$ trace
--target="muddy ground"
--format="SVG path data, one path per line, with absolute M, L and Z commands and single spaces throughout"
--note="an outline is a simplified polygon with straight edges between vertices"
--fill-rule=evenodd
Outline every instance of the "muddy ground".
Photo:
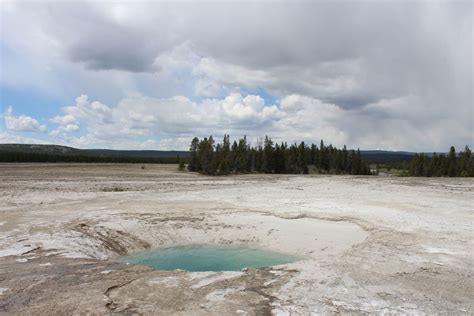
M 474 297 L 473 270 L 473 215 L 474 179 L 442 179 L 335 176 L 248 175 L 224 177 L 207 177 L 177 170 L 175 165 L 142 165 L 28 164 L 0 164 L 0 314 L 62 314 L 111 313 L 161 315 L 281 315 L 394 313 L 417 314 L 472 314 Z M 127 265 L 116 260 L 120 255 L 151 248 L 190 243 L 209 243 L 245 245 L 303 255 L 305 260 L 281 266 L 237 272 L 215 272 L 157 271 L 143 266 Z

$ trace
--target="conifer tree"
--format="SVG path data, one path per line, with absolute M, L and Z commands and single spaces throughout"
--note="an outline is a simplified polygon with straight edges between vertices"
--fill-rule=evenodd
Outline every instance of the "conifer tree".
M 230 144 L 229 135 L 225 134 L 223 138 L 223 141 L 220 153 L 218 156 L 219 158 L 218 167 L 219 173 L 224 175 L 230 173 L 231 165 L 231 159 Z
M 456 152 L 454 146 L 451 146 L 448 156 L 448 176 L 451 177 L 455 177 L 457 174 L 457 162 Z
M 473 176 L 472 163 L 472 156 L 471 151 L 467 145 L 466 145 L 464 150 L 461 154 L 460 163 L 460 176 L 464 177 Z
M 190 149 L 189 170 L 211 175 L 219 174 L 224 175 L 233 172 L 240 173 L 244 172 L 289 173 L 305 174 L 309 173 L 308 165 L 313 164 L 323 173 L 344 173 L 348 171 L 353 174 L 371 174 L 368 164 L 362 161 L 360 151 L 350 151 L 350 157 L 345 145 L 343 150 L 339 150 L 331 145 L 325 146 L 323 140 L 319 149 L 314 145 L 308 146 L 305 142 L 295 143 L 288 147 L 287 143 L 276 144 L 266 135 L 262 147 L 259 142 L 256 147 L 250 147 L 245 136 L 237 141 L 230 147 L 230 139 L 228 135 L 224 135 L 222 143 L 215 144 L 212 135 L 201 140 L 194 138 L 191 143 Z
M 274 169 L 273 162 L 273 143 L 271 139 L 267 136 L 265 136 L 265 138 L 263 150 L 262 171 L 266 173 L 272 173 Z
M 200 168 L 198 168 L 198 154 L 197 154 L 199 146 L 199 139 L 196 137 L 194 137 L 191 143 L 190 150 L 190 162 L 188 165 L 188 170 L 191 171 L 199 171 Z
M 177 168 L 181 171 L 184 171 L 185 167 L 185 164 L 183 159 L 179 158 L 179 157 L 178 155 L 179 167 Z

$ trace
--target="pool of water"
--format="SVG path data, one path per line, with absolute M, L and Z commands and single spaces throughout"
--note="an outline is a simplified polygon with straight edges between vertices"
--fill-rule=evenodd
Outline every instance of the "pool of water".
M 257 268 L 266 267 L 294 262 L 304 258 L 272 251 L 252 248 L 214 245 L 187 245 L 156 249 L 129 255 L 120 258 L 120 261 L 136 264 L 143 264 L 159 270 L 169 270 L 180 269 L 190 271 L 239 271 L 245 268 Z

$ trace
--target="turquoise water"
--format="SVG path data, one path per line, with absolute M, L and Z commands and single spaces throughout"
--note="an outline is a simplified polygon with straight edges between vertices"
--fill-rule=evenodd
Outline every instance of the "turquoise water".
M 156 269 L 165 270 L 169 270 L 180 269 L 190 271 L 239 271 L 244 268 L 258 268 L 294 262 L 303 259 L 299 257 L 277 252 L 251 248 L 210 245 L 187 245 L 185 246 L 180 246 L 157 249 L 130 255 L 122 257 L 120 260 L 129 263 L 146 265 Z

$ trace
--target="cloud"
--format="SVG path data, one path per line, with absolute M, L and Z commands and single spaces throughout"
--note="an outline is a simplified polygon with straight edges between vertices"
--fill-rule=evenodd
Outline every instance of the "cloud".
M 8 131 L 9 132 L 0 132 L 0 143 L 4 143 L 35 144 L 51 144 L 51 142 L 47 140 L 40 139 L 29 137 L 20 136 Z
M 49 135 L 57 139 L 63 137 L 61 138 L 66 138 L 66 133 L 76 132 L 80 130 L 80 125 L 77 117 L 71 114 L 67 114 L 65 115 L 58 115 L 54 117 L 49 120 L 50 122 L 58 125 L 58 127 L 52 130 Z M 81 98 L 88 98 L 85 96 L 81 96 L 77 98 L 78 102 L 81 104 L 85 101 L 81 101 Z
M 35 119 L 29 116 L 21 115 L 17 117 L 13 116 L 13 107 L 9 106 L 3 116 L 5 124 L 6 129 L 13 131 L 20 132 L 47 132 L 47 125 L 42 125 Z
M 73 105 L 63 107 L 58 115 L 53 116 L 49 121 L 57 126 L 48 133 L 51 140 L 55 143 L 85 148 L 148 149 L 187 149 L 190 141 L 194 136 L 203 137 L 212 134 L 218 139 L 227 133 L 236 138 L 246 135 L 251 142 L 255 144 L 260 136 L 269 135 L 276 141 L 297 142 L 301 141 L 317 143 L 322 139 L 339 147 L 345 144 L 352 148 L 414 150 L 446 150 L 446 145 L 454 134 L 457 140 L 456 147 L 472 143 L 472 129 L 459 124 L 458 119 L 454 117 L 443 117 L 436 113 L 425 113 L 426 104 L 418 97 L 413 95 L 381 100 L 363 107 L 346 109 L 326 101 L 299 94 L 293 94 L 285 96 L 274 104 L 267 104 L 261 96 L 252 94 L 229 93 L 226 97 L 218 98 L 209 98 L 196 102 L 184 96 L 176 96 L 168 98 L 154 98 L 143 96 L 133 96 L 124 98 L 114 105 L 108 105 L 96 100 L 92 100 L 86 95 L 77 96 Z M 46 131 L 46 126 L 39 124 L 35 119 L 26 116 L 14 117 L 10 107 L 4 115 L 7 128 L 12 132 L 19 131 Z M 10 133 L 8 137 L 12 139 L 15 135 Z M 17 136 L 18 140 L 28 141 Z
M 280 139 L 316 139 L 323 137 L 337 144 L 345 143 L 366 148 L 416 149 L 443 150 L 452 144 L 472 144 L 473 119 L 472 32 L 472 1 L 450 2 L 417 1 L 403 2 L 358 2 L 324 1 L 276 2 L 270 7 L 265 1 L 248 3 L 244 6 L 235 2 L 143 2 L 139 3 L 119 2 L 95 3 L 86 1 L 34 3 L 8 2 L 3 5 L 2 27 L 17 31 L 1 33 L 2 66 L 4 75 L 0 79 L 2 86 L 38 91 L 68 101 L 83 93 L 72 106 L 63 108 L 50 122 L 57 125 L 51 133 L 53 137 L 65 137 L 81 146 L 88 144 L 120 145 L 165 144 L 192 134 L 221 134 L 228 130 L 237 135 L 273 134 Z M 264 91 L 279 101 L 267 105 L 255 91 Z M 79 131 L 87 135 L 69 136 Z M 97 101 L 91 102 L 85 93 Z M 245 91 L 253 91 L 249 97 Z
M 87 68 L 95 70 L 109 70 L 113 69 L 134 72 L 153 72 L 157 70 L 154 64 L 154 60 L 159 49 L 155 44 L 158 41 L 151 41 L 138 32 L 131 32 L 127 29 L 115 24 L 103 25 L 94 32 L 89 33 L 91 36 L 78 38 L 71 46 L 68 50 L 68 57 L 74 62 L 79 62 L 84 64 Z M 141 49 L 135 50 L 129 49 L 128 47 L 138 47 Z
M 61 125 L 65 125 L 74 124 L 77 122 L 75 117 L 72 115 L 68 114 L 68 115 L 59 116 L 59 115 L 54 117 L 51 119 L 49 120 L 53 123 L 55 123 Z
M 242 130 L 250 128 L 262 128 L 283 114 L 275 105 L 266 105 L 261 96 L 251 95 L 244 97 L 240 94 L 234 93 L 222 99 L 206 99 L 199 103 L 194 102 L 183 96 L 162 99 L 140 96 L 124 98 L 114 108 L 97 101 L 90 101 L 87 95 L 82 95 L 76 98 L 74 105 L 68 106 L 62 108 L 64 115 L 55 116 L 51 121 L 61 125 L 58 129 L 54 130 L 51 135 L 58 136 L 62 133 L 77 131 L 80 125 L 85 127 L 90 144 L 95 140 L 125 140 L 132 137 L 165 136 L 179 137 L 183 135 L 203 134 L 213 130 L 217 132 L 230 128 Z
M 205 78 L 191 78 L 197 85 L 210 87 L 231 86 L 245 87 L 257 85 L 281 95 L 296 93 L 324 99 L 347 107 L 363 105 L 368 102 L 431 87 L 436 89 L 454 79 L 461 85 L 470 76 L 468 67 L 461 67 L 470 63 L 472 47 L 465 39 L 472 37 L 472 3 L 465 1 L 435 3 L 426 1 L 369 3 L 365 2 L 320 2 L 276 3 L 270 7 L 263 1 L 244 6 L 231 2 L 218 3 L 206 1 L 198 4 L 186 2 L 166 3 L 103 3 L 80 2 L 37 4 L 10 4 L 5 11 L 5 25 L 19 30 L 20 34 L 5 35 L 4 43 L 15 51 L 26 50 L 40 58 L 56 57 L 56 61 L 77 63 L 91 70 L 119 71 L 113 76 L 124 76 L 120 72 L 141 73 L 166 72 L 177 58 L 181 64 L 188 62 L 192 73 Z M 14 27 L 21 23 L 26 26 L 26 30 Z M 185 47 L 188 53 L 177 52 Z
M 458 140 L 457 147 L 471 143 L 471 130 L 458 125 L 456 119 L 450 118 L 436 120 L 432 114 L 426 116 L 423 111 L 425 105 L 413 106 L 419 104 L 420 100 L 412 96 L 384 100 L 356 109 L 345 109 L 333 104 L 318 99 L 296 94 L 285 96 L 275 104 L 266 104 L 262 97 L 255 95 L 242 95 L 238 93 L 232 93 L 223 98 L 205 99 L 196 103 L 183 96 L 169 98 L 154 98 L 139 96 L 124 98 L 113 107 L 90 99 L 85 94 L 77 97 L 74 105 L 62 108 L 64 115 L 55 116 L 51 121 L 65 123 L 49 134 L 58 142 L 80 147 L 96 147 L 148 149 L 187 149 L 190 141 L 194 136 L 203 137 L 212 134 L 218 139 L 227 133 L 237 138 L 246 135 L 251 142 L 256 143 L 258 138 L 268 134 L 277 142 L 301 141 L 318 143 L 321 138 L 339 147 L 345 144 L 351 148 L 415 150 L 412 144 L 431 144 L 425 150 L 446 150 L 443 146 L 453 134 Z M 74 133 L 79 129 L 79 125 L 83 126 L 83 135 L 78 136 Z M 416 124 L 406 116 L 415 118 Z M 449 134 L 442 134 L 448 127 Z

